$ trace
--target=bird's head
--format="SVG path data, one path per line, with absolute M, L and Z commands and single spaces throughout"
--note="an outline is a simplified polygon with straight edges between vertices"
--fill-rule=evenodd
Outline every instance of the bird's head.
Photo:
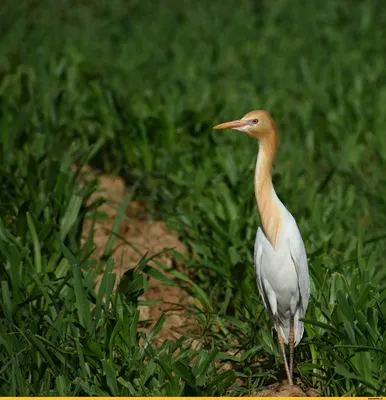
M 250 136 L 260 141 L 276 133 L 276 128 L 274 123 L 269 113 L 265 111 L 260 110 L 256 110 L 248 113 L 238 120 L 222 123 L 213 127 L 213 129 L 232 129 L 244 132 Z

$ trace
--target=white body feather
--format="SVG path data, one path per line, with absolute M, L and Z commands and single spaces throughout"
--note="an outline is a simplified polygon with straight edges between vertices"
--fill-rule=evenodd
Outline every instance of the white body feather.
M 304 323 L 298 319 L 304 317 L 307 309 L 310 293 L 310 287 L 306 253 L 300 233 L 295 220 L 276 196 L 275 197 L 280 204 L 281 228 L 278 234 L 275 250 L 260 227 L 257 232 L 254 253 L 254 259 L 258 289 L 266 309 L 275 327 L 279 331 L 288 345 L 290 325 L 290 314 L 294 315 L 295 346 L 299 343 L 303 335 Z M 277 315 L 279 323 L 277 327 L 274 315 Z

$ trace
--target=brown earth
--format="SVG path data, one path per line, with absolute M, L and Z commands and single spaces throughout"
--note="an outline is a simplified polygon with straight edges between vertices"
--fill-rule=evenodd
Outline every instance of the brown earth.
M 318 397 L 319 393 L 313 388 L 308 388 L 307 390 L 303 391 L 299 386 L 295 385 L 288 385 L 288 381 L 284 380 L 283 382 L 278 382 L 274 384 L 269 386 L 269 389 L 267 389 L 253 393 L 249 396 L 254 397 L 254 396 L 258 397 Z
M 163 252 L 154 259 L 167 267 L 174 267 L 182 270 L 182 266 L 178 265 L 164 249 L 172 248 L 181 254 L 185 254 L 185 248 L 179 240 L 176 233 L 169 230 L 162 221 L 148 221 L 144 216 L 144 205 L 137 201 L 132 201 L 128 206 L 126 213 L 127 218 L 122 221 L 119 228 L 119 236 L 114 243 L 112 256 L 115 264 L 114 271 L 117 277 L 115 287 L 119 284 L 120 279 L 125 272 L 135 267 L 144 255 L 149 256 Z M 178 286 L 166 285 L 150 276 L 149 281 L 149 288 L 139 300 L 158 300 L 162 302 L 148 306 L 139 306 L 140 316 L 140 322 L 146 331 L 151 328 L 164 312 L 167 316 L 166 321 L 157 338 L 161 340 L 177 338 L 194 327 L 194 322 L 186 313 L 186 307 L 193 304 L 193 299 L 185 290 Z M 92 257 L 100 259 L 104 252 L 107 243 L 112 231 L 114 219 L 117 214 L 117 210 L 129 193 L 123 180 L 119 177 L 104 175 L 91 175 L 87 179 L 97 178 L 99 182 L 99 190 L 92 195 L 90 202 L 94 201 L 98 198 L 103 198 L 107 202 L 98 208 L 98 212 L 104 213 L 106 217 L 97 219 L 94 226 L 94 242 L 95 250 Z M 85 241 L 89 234 L 92 225 L 90 220 L 84 220 L 82 240 Z M 153 262 L 149 262 L 151 266 L 161 269 Z M 162 270 L 165 275 L 172 279 L 171 275 Z

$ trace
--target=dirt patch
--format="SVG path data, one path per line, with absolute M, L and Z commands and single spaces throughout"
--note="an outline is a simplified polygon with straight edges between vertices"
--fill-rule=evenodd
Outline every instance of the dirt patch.
M 126 219 L 119 225 L 119 238 L 114 243 L 112 256 L 115 264 L 114 271 L 117 275 L 116 286 L 125 272 L 135 267 L 144 255 L 150 256 L 162 252 L 154 259 L 169 267 L 183 268 L 167 253 L 162 251 L 166 248 L 172 248 L 183 255 L 186 250 L 179 240 L 176 233 L 169 230 L 163 222 L 159 221 L 149 222 L 144 216 L 145 205 L 137 201 L 131 201 L 126 210 Z M 149 306 L 140 306 L 140 319 L 145 331 L 149 330 L 164 312 L 167 318 L 164 326 L 157 339 L 173 339 L 189 332 L 189 329 L 194 327 L 194 322 L 186 314 L 186 307 L 193 304 L 193 299 L 182 287 L 166 285 L 150 276 L 148 291 L 139 299 L 144 300 L 160 300 L 160 303 Z M 94 241 L 95 249 L 93 257 L 100 259 L 104 252 L 109 238 L 113 229 L 113 223 L 118 209 L 128 194 L 124 181 L 118 177 L 106 175 L 92 175 L 87 179 L 97 178 L 99 182 L 99 190 L 91 196 L 90 203 L 102 197 L 108 201 L 97 209 L 107 217 L 97 219 L 94 226 Z M 83 227 L 82 241 L 85 241 L 89 234 L 92 225 L 90 220 L 85 220 Z M 162 271 L 165 275 L 172 279 L 171 275 Z M 149 263 L 154 267 L 159 268 L 155 263 Z
M 252 397 L 312 397 L 318 397 L 319 393 L 313 388 L 308 388 L 307 390 L 303 391 L 299 386 L 295 385 L 288 385 L 287 380 L 282 382 L 278 382 L 269 386 L 269 388 L 264 390 L 255 392 L 250 395 Z

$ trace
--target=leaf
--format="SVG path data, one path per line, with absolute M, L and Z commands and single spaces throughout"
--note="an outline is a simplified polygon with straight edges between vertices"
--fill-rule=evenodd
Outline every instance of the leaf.
M 81 196 L 76 195 L 72 195 L 69 202 L 66 210 L 61 222 L 60 227 L 60 238 L 64 241 L 72 227 L 73 227 L 78 217 L 81 206 L 83 200 Z
M 137 397 L 139 396 L 138 392 L 136 391 L 130 382 L 126 381 L 121 377 L 118 377 L 117 382 L 124 386 L 125 387 L 129 390 L 129 394 L 132 396 Z
M 12 311 L 13 307 L 12 305 L 10 293 L 7 281 L 2 281 L 1 284 L 2 297 L 3 309 L 6 317 L 11 324 L 13 323 Z
M 176 286 L 178 286 L 178 284 L 172 280 L 162 273 L 159 269 L 151 267 L 152 266 L 146 265 L 144 269 L 143 268 L 143 272 L 148 274 L 150 276 L 167 285 Z
M 335 328 L 328 324 L 324 323 L 314 320 L 306 319 L 302 319 L 304 323 L 306 323 L 320 327 L 325 329 L 333 333 L 339 337 L 341 336 L 341 333 Z
M 257 356 L 255 355 L 262 352 L 261 351 L 264 347 L 264 345 L 262 344 L 259 345 L 254 347 L 248 350 L 242 355 L 241 360 L 242 361 L 244 361 L 251 357 Z
M 172 364 L 172 368 L 173 370 L 179 378 L 183 379 L 191 385 L 195 386 L 195 378 L 192 373 L 189 366 L 188 366 L 184 363 L 181 361 L 177 361 L 173 363 Z
M 27 223 L 30 235 L 32 240 L 34 252 L 34 266 L 36 270 L 37 274 L 43 271 L 41 256 L 41 252 L 40 247 L 39 238 L 37 234 L 35 226 L 32 219 L 31 215 L 28 211 L 27 214 Z
M 210 310 L 211 308 L 209 300 L 204 291 L 188 277 L 180 272 L 175 270 L 170 271 L 170 273 L 175 277 L 179 279 L 192 285 L 193 289 L 195 292 L 198 298 L 204 306 L 205 308 Z
M 297 369 L 298 368 L 302 371 L 307 371 L 316 370 L 314 369 L 320 370 L 322 369 L 321 365 L 309 363 L 301 363 L 297 365 Z
M 348 371 L 346 367 L 344 365 L 340 364 L 336 364 L 335 369 L 336 373 L 337 373 L 345 377 L 350 379 L 359 381 L 363 383 L 368 387 L 376 391 L 380 388 L 374 386 L 374 385 L 367 381 L 363 378 L 356 375 Z
M 111 367 L 107 360 L 102 360 L 102 363 L 103 369 L 106 375 L 107 385 L 108 383 L 109 388 L 114 396 L 118 396 L 119 393 L 116 381 L 116 374 L 114 370 Z
M 153 327 L 147 335 L 146 340 L 147 338 L 147 343 L 151 342 L 154 337 L 161 331 L 166 321 L 166 317 L 165 314 L 162 314 L 161 316 Z
M 123 220 L 126 218 L 126 211 L 129 203 L 135 195 L 135 191 L 136 187 L 130 189 L 130 194 L 125 197 L 121 204 L 120 204 L 115 217 L 112 228 L 112 231 L 109 237 L 104 251 L 103 258 L 106 258 L 111 256 L 112 249 L 118 234 L 119 234 L 119 230 Z
M 31 330 L 27 329 L 25 333 L 26 336 L 30 342 L 37 350 L 42 356 L 45 361 L 49 364 L 52 370 L 55 374 L 57 373 L 57 369 L 55 364 L 49 353 L 47 351 L 45 347 L 37 338 L 32 332 Z
M 71 269 L 73 274 L 74 280 L 74 286 L 76 301 L 75 305 L 77 309 L 80 323 L 86 328 L 89 333 L 93 331 L 92 317 L 91 316 L 90 305 L 87 299 L 87 297 L 83 283 L 83 279 L 80 268 L 77 264 L 73 264 Z

